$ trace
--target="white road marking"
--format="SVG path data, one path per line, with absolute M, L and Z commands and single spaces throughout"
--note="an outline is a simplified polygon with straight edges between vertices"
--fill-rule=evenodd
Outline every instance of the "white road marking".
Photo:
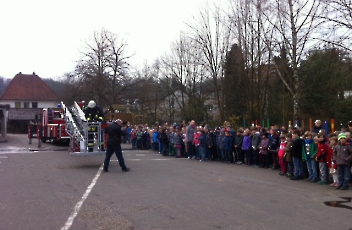
M 100 176 L 103 169 L 103 164 L 99 169 L 91 184 L 89 185 L 82 198 L 76 205 L 71 215 L 68 219 L 64 226 L 64 227 L 61 228 L 61 230 L 67 230 L 71 227 L 73 222 L 85 200 L 86 200 L 89 194 L 95 185 L 97 181 Z
M 76 205 L 71 215 L 66 222 L 64 226 L 64 227 L 61 228 L 61 230 L 67 230 L 72 226 L 73 222 L 84 202 L 87 198 L 89 194 L 95 185 L 97 181 L 100 176 L 103 169 L 103 164 L 99 169 L 91 184 L 89 185 L 82 198 Z M 133 160 L 139 161 L 140 160 L 154 160 L 158 161 L 173 160 L 171 159 L 128 159 L 128 161 Z M 145 154 L 137 154 L 141 156 L 147 155 Z M 112 161 L 119 161 L 117 160 L 109 160 Z
M 173 160 L 171 159 L 127 159 L 127 161 L 132 161 L 130 160 L 134 161 L 145 160 L 158 161 L 162 161 Z M 117 160 L 109 160 L 112 161 L 119 161 Z M 126 162 L 126 159 L 125 160 Z
M 0 156 L 0 158 L 4 158 L 2 159 L 8 158 L 8 156 Z

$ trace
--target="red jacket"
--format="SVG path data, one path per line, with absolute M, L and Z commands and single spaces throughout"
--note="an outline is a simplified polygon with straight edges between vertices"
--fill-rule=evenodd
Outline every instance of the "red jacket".
M 200 144 L 200 140 L 198 138 L 202 135 L 198 132 L 193 134 L 195 135 L 194 136 L 193 143 L 195 146 L 199 146 Z
M 331 155 L 329 158 L 329 149 L 328 145 L 325 144 L 325 142 L 323 143 L 318 143 L 318 150 L 316 156 L 316 160 L 319 162 L 323 163 L 323 162 L 327 163 L 328 161 L 331 162 Z

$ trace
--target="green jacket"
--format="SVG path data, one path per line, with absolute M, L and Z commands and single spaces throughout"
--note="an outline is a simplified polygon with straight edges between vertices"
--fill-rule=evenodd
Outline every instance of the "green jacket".
M 317 145 L 313 142 L 312 142 L 308 144 L 306 143 L 304 147 L 304 151 L 302 151 L 302 159 L 304 160 L 308 160 L 306 159 L 310 158 L 314 159 L 317 153 L 318 147 L 317 149 Z

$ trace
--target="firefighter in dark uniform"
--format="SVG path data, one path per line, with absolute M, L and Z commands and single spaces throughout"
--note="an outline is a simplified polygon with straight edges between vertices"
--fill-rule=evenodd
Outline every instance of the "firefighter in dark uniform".
M 110 159 L 114 152 L 115 152 L 116 155 L 120 166 L 123 172 L 126 172 L 130 170 L 130 168 L 127 168 L 125 164 L 123 154 L 122 156 L 122 151 L 121 146 L 122 138 L 126 135 L 124 131 L 123 131 L 121 127 L 122 126 L 122 122 L 119 118 L 105 129 L 105 133 L 108 134 L 108 140 L 107 144 L 106 157 L 104 161 L 104 166 L 103 170 L 104 172 L 108 172 L 108 170 Z
M 101 108 L 100 109 L 92 99 L 91 102 L 90 100 L 87 107 L 84 111 L 86 119 L 89 122 L 99 122 L 103 121 L 103 112 Z M 97 132 L 97 128 L 95 127 L 89 127 L 88 130 L 88 148 L 89 152 L 92 152 L 93 151 L 94 143 L 94 132 Z M 103 148 L 103 143 L 100 143 L 101 148 Z

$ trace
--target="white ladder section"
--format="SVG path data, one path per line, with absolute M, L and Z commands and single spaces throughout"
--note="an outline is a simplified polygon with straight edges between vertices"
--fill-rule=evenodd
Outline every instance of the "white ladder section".
M 72 156 L 83 156 L 102 155 L 106 153 L 103 148 L 104 144 L 104 136 L 103 131 L 101 127 L 101 122 L 87 122 L 84 112 L 75 101 L 74 104 L 71 108 L 67 108 L 63 102 L 61 102 L 61 106 L 64 111 L 66 126 L 66 131 L 70 138 L 70 147 L 69 151 Z

